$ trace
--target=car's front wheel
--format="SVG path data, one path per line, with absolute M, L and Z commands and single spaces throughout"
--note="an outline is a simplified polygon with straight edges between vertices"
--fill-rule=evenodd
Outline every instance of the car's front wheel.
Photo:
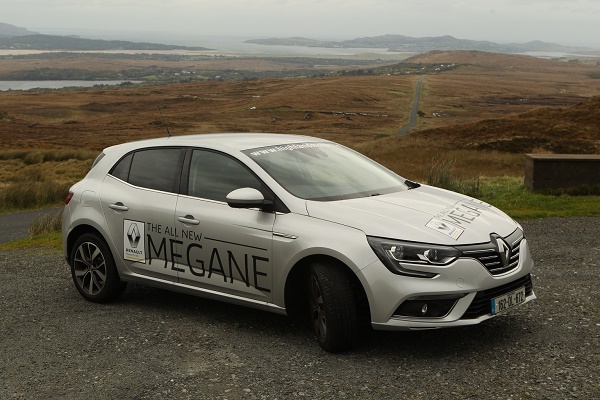
M 106 243 L 101 238 L 94 234 L 88 233 L 79 237 L 73 246 L 70 263 L 72 276 L 74 282 L 77 289 L 82 296 L 88 300 L 101 303 L 112 301 L 119 297 L 125 287 L 125 283 L 121 282 L 111 253 Z
M 331 352 L 337 352 L 350 349 L 356 344 L 358 337 L 358 312 L 355 297 L 348 277 L 342 266 L 332 262 L 323 261 L 312 264 L 309 269 L 307 287 L 310 316 L 314 330 L 320 345 L 324 350 Z

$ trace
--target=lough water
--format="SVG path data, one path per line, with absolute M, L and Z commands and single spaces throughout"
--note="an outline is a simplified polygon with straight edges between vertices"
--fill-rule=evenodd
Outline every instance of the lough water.
M 125 82 L 138 83 L 141 81 L 122 81 L 118 80 L 108 81 L 97 81 L 75 80 L 49 80 L 45 81 L 0 81 L 0 91 L 17 90 L 27 90 L 39 88 L 44 89 L 59 89 L 69 87 L 92 87 L 96 85 L 118 85 Z

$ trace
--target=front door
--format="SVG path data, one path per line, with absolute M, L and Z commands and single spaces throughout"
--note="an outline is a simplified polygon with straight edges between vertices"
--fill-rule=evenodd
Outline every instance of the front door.
M 179 253 L 179 282 L 200 288 L 256 300 L 270 302 L 272 297 L 272 233 L 276 214 L 255 209 L 236 209 L 229 207 L 225 201 L 227 194 L 233 190 L 245 187 L 262 189 L 262 184 L 243 164 L 228 155 L 206 150 L 192 150 L 186 195 L 180 195 L 175 212 L 178 238 L 178 248 L 182 249 Z

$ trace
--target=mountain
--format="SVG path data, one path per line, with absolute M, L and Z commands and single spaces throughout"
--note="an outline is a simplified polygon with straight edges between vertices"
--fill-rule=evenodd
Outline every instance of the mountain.
M 0 22 L 0 36 L 20 36 L 27 35 L 36 34 L 36 32 L 29 31 L 29 30 L 25 28 L 19 27 L 9 24 Z
M 448 35 L 444 36 L 415 38 L 410 36 L 388 34 L 379 36 L 358 38 L 341 41 L 324 41 L 305 38 L 301 37 L 285 38 L 253 39 L 245 41 L 248 43 L 271 45 L 346 48 L 386 48 L 390 51 L 422 53 L 434 50 L 474 50 L 503 53 L 517 53 L 543 51 L 548 52 L 558 52 L 582 54 L 600 55 L 600 49 L 564 46 L 558 44 L 533 41 L 526 43 L 518 43 L 500 44 L 495 42 L 460 39 Z
M 141 42 L 134 42 L 114 40 L 109 40 L 87 39 L 71 36 L 62 36 L 35 34 L 21 36 L 0 36 L 0 49 L 46 50 L 65 50 L 70 51 L 93 50 L 171 50 L 175 49 L 196 50 L 210 50 L 203 47 L 192 47 Z
M 68 36 L 46 35 L 30 31 L 28 29 L 0 22 L 0 49 L 45 50 L 61 50 L 74 51 L 97 50 L 172 50 L 176 49 L 193 50 L 211 50 L 203 47 L 192 47 L 141 42 L 134 42 L 115 40 L 86 39 L 76 36 Z

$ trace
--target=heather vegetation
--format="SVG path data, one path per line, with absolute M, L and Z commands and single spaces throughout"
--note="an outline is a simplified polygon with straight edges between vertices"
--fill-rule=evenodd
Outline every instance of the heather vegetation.
M 87 71 L 91 76 L 108 71 L 114 76 L 135 70 L 150 80 L 187 79 L 191 82 L 157 85 L 23 92 L 0 92 L 0 212 L 59 204 L 64 200 L 69 185 L 85 176 L 95 156 L 105 147 L 118 143 L 166 135 L 165 125 L 173 135 L 220 132 L 267 132 L 304 134 L 333 140 L 358 150 L 405 177 L 482 198 L 520 219 L 552 215 L 582 215 L 600 213 L 597 189 L 533 195 L 523 186 L 524 153 L 597 153 L 600 148 L 600 114 L 598 69 L 593 63 L 561 62 L 514 55 L 464 51 L 460 52 L 435 52 L 416 56 L 402 63 L 371 59 L 358 60 L 299 57 L 246 57 L 196 56 L 184 59 L 171 55 L 87 55 L 75 58 L 60 54 L 22 56 L 2 59 L 0 74 L 32 74 L 56 71 Z M 417 126 L 407 135 L 396 134 L 408 121 L 419 73 L 425 73 Z M 51 57 L 55 70 L 34 70 L 30 66 L 42 57 Z M 287 79 L 263 78 L 275 72 L 283 76 L 319 76 L 315 78 Z
M 47 151 L 27 150 L 15 150 L 11 151 L 0 151 L 0 212 L 28 209 L 32 209 L 59 204 L 65 199 L 71 185 L 86 174 L 96 153 L 74 150 L 51 150 Z

